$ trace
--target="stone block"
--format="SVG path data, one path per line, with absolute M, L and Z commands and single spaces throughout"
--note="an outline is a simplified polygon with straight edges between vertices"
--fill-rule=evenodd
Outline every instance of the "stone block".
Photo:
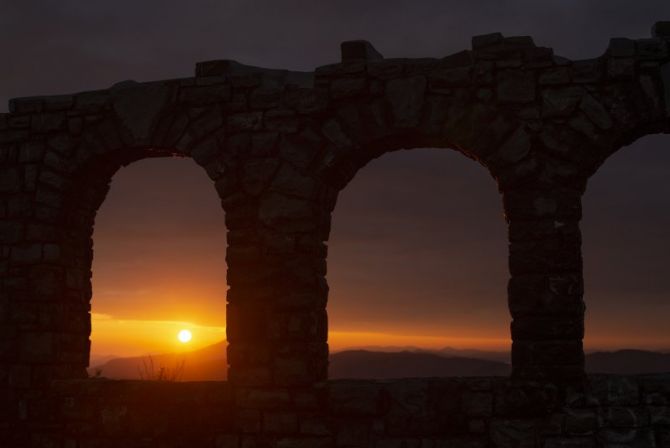
M 595 437 L 553 437 L 545 439 L 544 443 L 541 448 L 596 448 L 596 441 Z
M 0 193 L 15 193 L 21 190 L 21 178 L 20 169 L 17 167 L 4 167 L 0 169 Z
M 664 99 L 666 116 L 670 119 L 670 62 L 661 66 L 661 77 L 664 93 Z
M 363 417 L 370 417 L 378 415 L 381 410 L 381 392 L 379 387 L 368 382 L 360 381 L 338 381 L 329 383 L 328 406 L 329 411 L 336 415 L 343 415 Z
M 635 41 L 625 38 L 614 38 L 610 40 L 608 49 L 610 56 L 617 58 L 631 58 L 635 56 Z
M 19 264 L 23 264 L 36 263 L 41 261 L 42 255 L 42 245 L 35 243 L 33 244 L 23 244 L 14 246 L 11 250 L 10 260 L 15 263 Z
M 296 434 L 298 431 L 298 417 L 295 413 L 289 412 L 263 412 L 263 432 L 271 434 Z
M 502 71 L 498 74 L 497 81 L 497 93 L 498 101 L 502 103 L 525 103 L 534 101 L 536 89 L 534 72 L 528 71 L 511 69 Z
M 597 432 L 597 437 L 599 442 L 599 446 L 603 446 L 639 448 L 654 448 L 656 445 L 653 431 L 647 428 L 643 429 L 617 429 L 605 428 Z
M 659 21 L 661 22 L 656 22 L 653 26 L 651 31 L 652 37 L 665 38 L 670 38 L 670 21 Z
M 410 127 L 415 126 L 419 123 L 421 110 L 424 102 L 427 81 L 424 76 L 416 76 L 408 78 L 402 78 L 390 81 L 386 84 L 386 96 L 391 106 L 391 109 L 397 126 L 402 127 Z
M 336 79 L 331 83 L 330 88 L 331 97 L 336 100 L 339 99 L 348 98 L 363 95 L 367 93 L 367 80 L 364 78 L 342 78 L 340 79 Z
M 622 58 L 620 59 L 611 59 L 607 61 L 607 74 L 608 78 L 616 80 L 629 80 L 633 78 L 636 73 L 636 60 L 632 58 Z
M 666 59 L 668 56 L 668 45 L 665 39 L 653 38 L 651 39 L 640 39 L 636 40 L 636 48 L 637 58 L 640 60 L 657 60 Z
M 466 392 L 463 396 L 463 410 L 468 416 L 479 417 L 486 417 L 491 415 L 493 411 L 493 396 L 491 393 L 479 392 Z
M 596 411 L 592 409 L 567 409 L 565 419 L 565 432 L 568 434 L 593 434 L 598 428 L 599 424 L 598 415 Z
M 493 446 L 501 448 L 537 448 L 536 441 L 535 424 L 533 420 L 516 420 L 496 419 L 491 422 L 490 431 L 490 436 Z
M 547 88 L 542 90 L 542 116 L 547 118 L 562 117 L 568 117 L 572 115 L 581 101 L 581 98 L 586 94 L 585 90 L 580 87 L 571 86 L 562 88 Z
M 503 43 L 503 35 L 500 33 L 489 33 L 491 34 L 480 35 L 472 37 L 471 45 L 473 50 L 477 50 L 496 45 Z
M 551 85 L 568 84 L 571 79 L 571 70 L 567 67 L 555 67 L 541 71 L 539 78 L 539 85 Z
M 383 56 L 376 50 L 370 42 L 363 40 L 355 40 L 353 41 L 346 41 L 341 43 L 341 58 L 342 62 L 354 61 L 358 60 L 373 61 L 383 60 Z

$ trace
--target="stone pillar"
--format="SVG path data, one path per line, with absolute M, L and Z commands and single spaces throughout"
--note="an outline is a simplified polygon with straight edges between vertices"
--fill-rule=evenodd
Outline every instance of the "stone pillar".
M 509 306 L 513 319 L 511 329 L 513 342 L 512 351 L 513 377 L 517 379 L 560 380 L 574 380 L 584 377 L 584 358 L 582 342 L 584 330 L 584 315 L 581 240 L 579 225 L 581 217 L 581 192 L 570 190 L 529 190 L 504 192 L 505 211 L 509 226 L 510 253 L 509 264 L 511 275 L 508 288 Z
M 327 378 L 327 326 L 326 305 L 328 288 L 325 280 L 326 264 L 326 247 L 324 243 L 329 231 L 329 213 L 320 205 L 321 199 L 313 180 L 284 165 L 277 172 L 271 187 L 256 200 L 228 197 L 224 202 L 228 231 L 228 282 L 229 286 L 227 316 L 229 379 L 237 386 L 284 387 L 310 386 Z M 303 185 L 291 194 L 280 192 L 279 185 L 284 182 Z

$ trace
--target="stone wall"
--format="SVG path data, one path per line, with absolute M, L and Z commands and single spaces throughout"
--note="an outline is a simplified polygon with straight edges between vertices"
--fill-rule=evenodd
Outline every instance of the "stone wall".
M 437 448 L 536 447 L 541 448 L 670 447 L 670 374 L 629 377 L 591 376 L 586 384 L 570 387 L 531 382 L 520 384 L 501 378 L 452 378 L 375 381 L 364 380 L 332 381 L 315 386 L 312 391 L 262 390 L 233 394 L 228 384 L 215 382 L 191 383 L 92 380 L 55 382 L 49 404 L 49 424 L 30 428 L 34 447 L 165 447 L 240 448 L 252 447 L 379 448 Z M 248 407 L 246 411 L 236 414 L 236 404 Z
M 15 99 L 10 102 L 10 114 L 0 114 L 0 404 L 1 440 L 16 440 L 15 447 L 33 443 L 31 427 L 50 424 L 57 433 L 64 419 L 52 420 L 47 404 L 60 393 L 54 381 L 84 379 L 89 356 L 92 238 L 95 214 L 106 195 L 111 178 L 118 168 L 142 158 L 176 156 L 193 158 L 211 178 L 222 200 L 228 232 L 227 315 L 229 378 L 234 397 L 234 423 L 237 433 L 259 433 L 268 418 L 243 398 L 264 393 L 310 397 L 327 376 L 327 240 L 338 193 L 368 161 L 393 150 L 432 146 L 459 152 L 479 162 L 498 182 L 509 230 L 509 305 L 511 319 L 513 382 L 542 382 L 560 387 L 584 381 L 584 311 L 580 229 L 581 199 L 589 178 L 610 155 L 644 135 L 670 132 L 670 23 L 656 23 L 650 39 L 612 39 L 606 53 L 591 60 L 573 61 L 554 55 L 552 49 L 535 46 L 531 37 L 508 37 L 492 34 L 473 38 L 472 49 L 439 58 L 386 60 L 364 40 L 342 43 L 342 61 L 307 72 L 262 69 L 224 60 L 199 63 L 195 77 L 146 83 L 123 81 L 108 89 L 67 95 Z M 282 446 L 314 446 L 320 434 L 300 434 Z M 286 413 L 277 412 L 276 426 L 296 428 L 296 418 L 287 404 Z M 377 421 L 358 416 L 355 409 L 343 425 Z M 554 446 L 581 446 L 571 440 Z M 94 441 L 74 446 L 99 446 Z

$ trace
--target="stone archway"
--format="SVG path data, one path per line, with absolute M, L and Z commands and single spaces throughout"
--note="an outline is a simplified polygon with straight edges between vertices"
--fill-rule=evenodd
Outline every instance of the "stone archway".
M 391 150 L 408 147 L 449 147 L 482 163 L 496 180 L 503 195 L 510 240 L 509 306 L 512 314 L 513 376 L 516 380 L 553 380 L 560 384 L 583 380 L 583 287 L 580 244 L 581 198 L 587 179 L 610 154 L 644 134 L 670 132 L 670 32 L 666 21 L 655 26 L 652 39 L 613 39 L 603 57 L 575 62 L 554 55 L 552 49 L 537 47 L 529 37 L 504 37 L 499 34 L 474 37 L 472 49 L 439 59 L 383 59 L 367 41 L 344 42 L 341 62 L 304 73 L 248 67 L 228 60 L 198 63 L 195 78 L 147 83 L 124 82 L 106 90 L 53 97 L 13 99 L 9 114 L 0 114 L 0 187 L 2 220 L 0 330 L 0 392 L 8 398 L 2 412 L 14 419 L 26 414 L 25 398 L 43 393 L 54 379 L 82 377 L 88 351 L 85 321 L 88 314 L 91 214 L 104 196 L 109 177 L 118 166 L 140 158 L 172 154 L 192 157 L 214 180 L 226 212 L 228 231 L 228 316 L 230 379 L 235 387 L 252 386 L 266 389 L 309 388 L 326 379 L 327 335 L 325 264 L 330 218 L 338 192 L 368 160 Z M 260 415 L 241 412 L 258 404 L 246 395 L 249 402 L 238 403 L 241 415 L 253 414 L 250 432 L 260 426 Z

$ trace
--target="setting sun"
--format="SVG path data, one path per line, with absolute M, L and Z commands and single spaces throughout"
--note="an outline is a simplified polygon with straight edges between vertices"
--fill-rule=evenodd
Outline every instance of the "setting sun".
M 192 333 L 188 330 L 184 329 L 179 332 L 177 336 L 178 340 L 182 343 L 188 343 L 192 338 Z

